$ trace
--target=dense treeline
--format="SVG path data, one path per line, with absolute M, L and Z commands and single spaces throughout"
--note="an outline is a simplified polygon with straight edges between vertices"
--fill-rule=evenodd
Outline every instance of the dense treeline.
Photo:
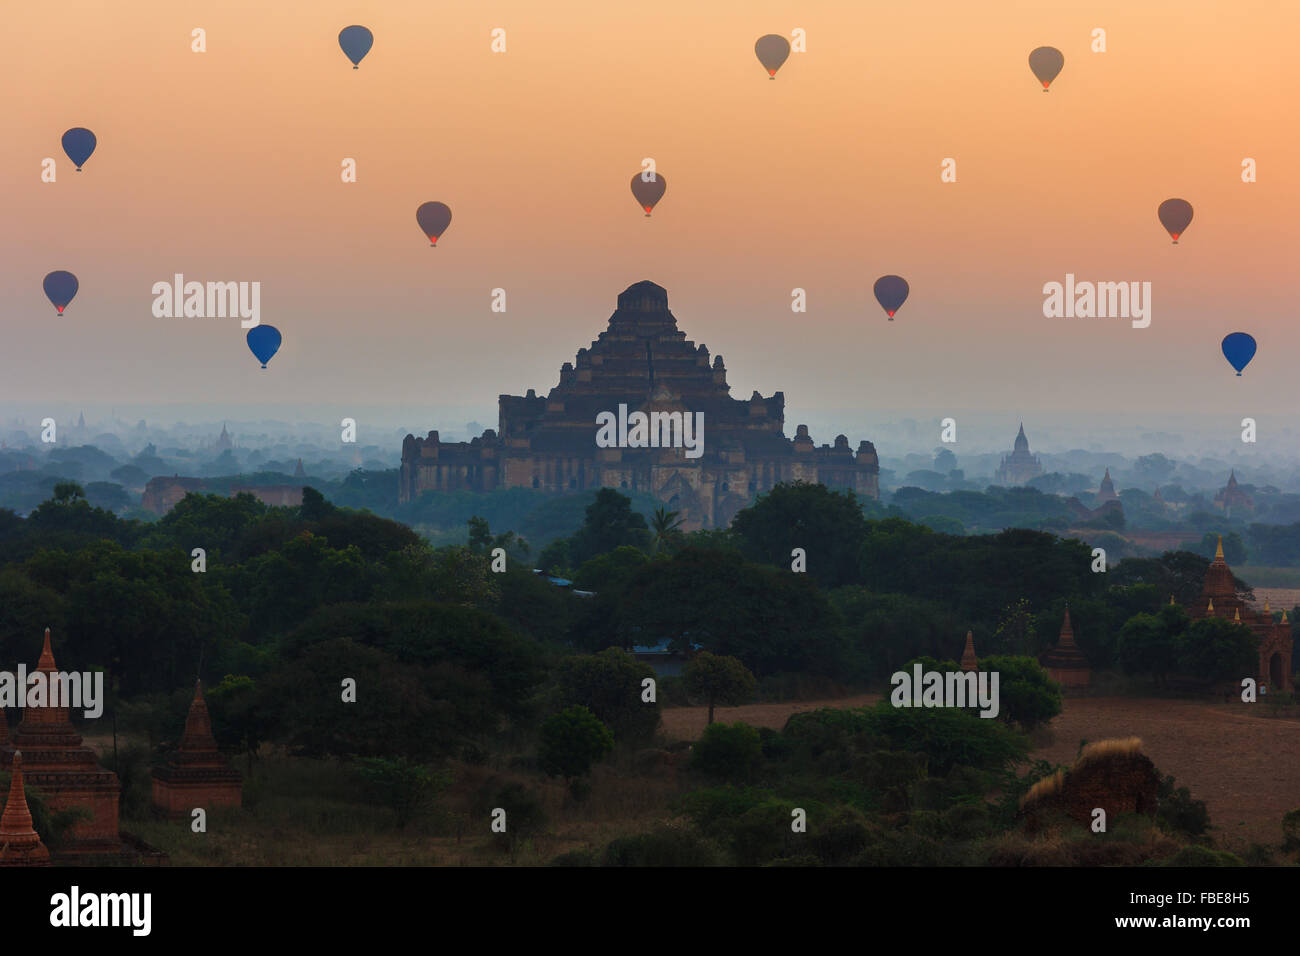
M 105 669 L 118 700 L 154 703 L 150 731 L 164 738 L 179 726 L 187 688 L 201 675 L 215 691 L 214 712 L 225 742 L 252 750 L 258 740 L 278 739 L 305 753 L 402 753 L 423 757 L 483 751 L 503 729 L 525 727 L 565 706 L 585 706 L 627 731 L 627 717 L 590 692 L 559 692 L 566 659 L 611 648 L 626 670 L 632 646 L 661 644 L 734 658 L 769 690 L 791 679 L 876 687 L 911 659 L 953 659 L 970 629 L 981 654 L 1033 657 L 1054 643 L 1068 603 L 1079 645 L 1095 666 L 1163 679 L 1180 672 L 1213 681 L 1248 666 L 1252 637 L 1241 628 L 1188 626 L 1160 611 L 1170 598 L 1189 602 L 1198 590 L 1208 560 L 1189 551 L 1125 562 L 1096 574 L 1089 544 L 1025 529 L 980 536 L 947 535 L 897 517 L 870 518 L 854 496 L 817 485 L 781 485 L 741 513 L 728 531 L 682 533 L 675 515 L 660 508 L 646 520 L 628 498 L 609 488 L 594 494 L 571 535 L 554 539 L 538 556 L 513 532 L 497 533 L 480 517 L 469 519 L 469 544 L 435 548 L 403 524 L 333 504 L 308 487 L 298 508 L 269 508 L 250 496 L 189 495 L 157 523 L 129 521 L 90 504 L 79 487 L 65 482 L 25 519 L 0 510 L 0 663 L 33 662 L 43 627 L 50 627 L 61 666 Z M 331 702 L 340 676 L 366 673 L 365 692 L 402 705 L 390 713 L 362 707 L 343 724 Z M 595 596 L 581 597 L 531 572 L 534 563 Z M 501 574 L 490 569 L 496 547 L 508 555 Z

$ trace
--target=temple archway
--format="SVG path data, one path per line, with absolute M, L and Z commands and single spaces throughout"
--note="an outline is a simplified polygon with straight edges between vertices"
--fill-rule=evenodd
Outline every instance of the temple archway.
M 1270 689 L 1279 692 L 1285 688 L 1286 684 L 1281 653 L 1275 653 L 1269 658 L 1268 667 L 1268 685 Z

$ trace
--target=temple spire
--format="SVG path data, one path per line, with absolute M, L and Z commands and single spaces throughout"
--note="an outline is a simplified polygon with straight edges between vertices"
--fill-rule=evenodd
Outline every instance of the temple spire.
M 1063 624 L 1059 636 L 1059 645 L 1062 647 L 1074 647 L 1074 637 L 1069 614 L 1068 604 L 1065 609 Z
M 961 668 L 963 672 L 978 671 L 978 662 L 975 651 L 973 641 L 973 632 L 968 630 L 965 645 L 961 662 Z
M 1214 607 L 1213 600 L 1214 599 L 1210 598 L 1208 603 L 1207 612 L 1212 614 L 1214 611 Z
M 22 767 L 22 754 L 15 751 L 11 766 L 11 781 L 8 799 L 0 819 L 0 866 L 49 865 L 50 855 L 33 826 L 33 820 L 25 795 Z
M 1224 560 L 1224 554 L 1222 544 L 1222 537 L 1221 534 L 1217 536 L 1217 543 L 1215 557 L 1214 555 L 1215 560 L 1222 561 Z
M 214 752 L 218 749 L 212 732 L 210 715 L 202 693 L 201 680 L 196 681 L 195 693 L 188 712 L 185 727 L 178 749 L 188 752 Z
M 47 626 L 44 631 L 44 639 L 43 648 L 37 664 L 37 669 L 41 671 L 50 672 L 56 671 L 57 667 L 54 660 L 52 652 L 50 634 L 50 630 Z

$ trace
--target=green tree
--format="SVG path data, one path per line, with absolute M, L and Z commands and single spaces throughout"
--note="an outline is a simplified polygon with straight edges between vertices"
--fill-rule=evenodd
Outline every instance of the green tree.
M 852 491 L 834 491 L 821 484 L 796 482 L 779 484 L 735 516 L 731 530 L 741 543 L 742 553 L 750 560 L 789 570 L 794 548 L 803 548 L 807 555 L 807 573 L 827 588 L 858 582 L 858 556 L 869 529 L 857 498 Z
M 649 548 L 650 534 L 643 516 L 632 510 L 631 499 L 610 488 L 603 488 L 598 491 L 592 504 L 587 507 L 584 523 L 569 541 L 569 558 L 573 566 L 578 566 L 593 557 L 613 550 L 623 544 L 641 548 Z
M 735 657 L 716 655 L 707 651 L 701 651 L 691 656 L 682 671 L 682 678 L 689 694 L 705 699 L 708 709 L 707 725 L 713 725 L 715 704 L 734 706 L 746 703 L 753 698 L 757 685 L 754 675 Z
M 1035 622 L 1028 601 L 1023 598 L 1004 609 L 994 636 L 997 647 L 1007 654 L 1023 656 L 1031 656 L 1037 651 Z
M 436 797 L 451 781 L 446 774 L 434 773 L 427 767 L 400 757 L 371 757 L 358 760 L 357 773 L 382 805 L 394 811 L 396 824 L 400 830 L 430 809 Z
M 668 542 L 681 535 L 679 529 L 681 522 L 678 511 L 670 511 L 663 507 L 655 508 L 651 522 L 652 540 L 652 551 L 656 552 Z
M 740 555 L 729 551 L 684 547 L 669 558 L 648 563 L 629 583 L 619 607 L 619 634 L 636 635 L 636 644 L 653 644 L 666 640 L 676 650 L 685 652 L 695 644 L 714 653 L 738 657 L 754 674 L 803 671 L 826 675 L 843 674 L 846 655 L 833 612 L 811 576 L 780 571 L 745 561 Z
M 999 673 L 999 718 L 1029 730 L 1046 723 L 1062 712 L 1062 692 L 1060 686 L 1049 677 L 1046 671 L 1034 658 L 1025 656 L 1001 656 L 991 655 L 980 660 L 980 670 Z
M 470 550 L 478 554 L 486 555 L 496 548 L 503 548 L 509 557 L 522 561 L 531 552 L 527 542 L 513 531 L 509 531 L 493 536 L 488 520 L 479 516 L 473 516 L 468 519 L 469 533 L 468 546 Z
M 210 710 L 214 735 L 219 745 L 246 755 L 248 772 L 252 773 L 252 763 L 262 741 L 269 737 L 273 729 L 259 703 L 256 684 L 250 676 L 226 674 L 220 683 L 205 691 L 205 698 Z
M 659 704 L 642 702 L 642 680 L 651 675 L 650 667 L 640 663 L 624 649 L 611 647 L 596 654 L 571 656 L 561 661 L 557 669 L 556 678 L 559 705 L 566 708 L 581 707 L 588 709 L 601 721 L 611 728 L 615 740 L 621 743 L 640 743 L 651 739 L 660 722 Z
M 614 735 L 587 707 L 572 706 L 550 716 L 542 724 L 540 734 L 539 759 L 542 769 L 551 776 L 562 776 L 568 780 L 586 776 L 594 763 L 600 761 L 614 748 Z
M 1240 623 L 1216 617 L 1209 617 L 1192 622 L 1186 633 L 1180 661 L 1181 669 L 1202 679 L 1211 681 L 1238 680 L 1244 676 L 1255 676 L 1258 666 L 1258 639 L 1250 629 Z
M 1126 673 L 1148 675 L 1161 685 L 1168 674 L 1178 666 L 1183 637 L 1189 624 L 1186 612 L 1178 605 L 1163 607 L 1159 614 L 1140 613 L 1126 620 L 1121 630 L 1118 656 L 1120 664 Z

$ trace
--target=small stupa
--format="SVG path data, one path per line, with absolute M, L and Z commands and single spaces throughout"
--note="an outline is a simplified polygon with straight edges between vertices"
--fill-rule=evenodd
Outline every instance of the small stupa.
M 51 866 L 50 854 L 33 827 L 33 819 L 25 796 L 21 752 L 14 752 L 11 764 L 11 780 L 9 794 L 3 813 L 0 817 L 0 867 Z
M 1050 678 L 1067 690 L 1084 688 L 1088 686 L 1091 674 L 1089 662 L 1075 644 L 1073 631 L 1067 605 L 1057 646 L 1041 655 L 1040 662 L 1047 671 Z
M 177 749 L 170 754 L 166 763 L 152 771 L 152 801 L 174 819 L 188 817 L 195 808 L 209 810 L 215 807 L 238 807 L 242 805 L 242 777 L 219 751 L 211 727 L 211 719 L 198 681 L 188 714 L 183 735 Z

